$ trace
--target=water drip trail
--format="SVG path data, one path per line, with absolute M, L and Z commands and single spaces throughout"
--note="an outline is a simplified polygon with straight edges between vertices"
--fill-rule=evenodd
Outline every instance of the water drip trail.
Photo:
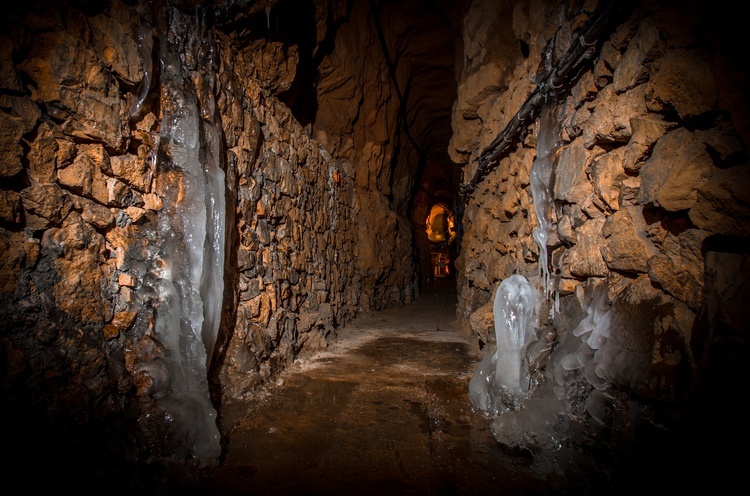
M 542 110 L 539 124 L 536 149 L 536 156 L 531 171 L 531 187 L 534 210 L 538 224 L 532 234 L 533 238 L 539 249 L 539 257 L 538 262 L 543 296 L 548 300 L 552 299 L 555 292 L 554 283 L 550 275 L 548 249 L 548 241 L 553 228 L 553 221 L 552 217 L 554 204 L 553 194 L 554 172 L 554 161 L 555 151 L 562 145 L 559 136 L 559 125 L 556 118 L 554 105 L 545 105 Z

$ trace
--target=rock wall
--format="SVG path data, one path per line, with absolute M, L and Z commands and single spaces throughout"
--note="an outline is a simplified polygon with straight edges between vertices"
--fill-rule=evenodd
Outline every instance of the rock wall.
M 0 192 L 2 398 L 4 415 L 19 427 L 11 446 L 33 446 L 29 434 L 48 447 L 50 459 L 58 457 L 75 438 L 93 464 L 109 463 L 103 453 L 138 462 L 206 462 L 196 451 L 194 425 L 185 406 L 172 396 L 181 373 L 175 371 L 175 350 L 199 357 L 208 350 L 207 364 L 190 365 L 189 375 L 211 366 L 187 397 L 209 388 L 214 407 L 247 394 L 267 382 L 302 351 L 323 348 L 356 313 L 411 300 L 416 292 L 410 225 L 378 188 L 390 183 L 392 120 L 378 115 L 376 129 L 365 132 L 374 122 L 351 114 L 351 127 L 317 134 L 330 149 L 313 139 L 278 96 L 293 81 L 297 53 L 267 42 L 242 43 L 211 25 L 218 13 L 193 2 L 36 2 L 15 6 L 1 26 Z M 201 229 L 210 232 L 225 223 L 225 247 L 221 325 L 215 342 L 184 344 L 190 333 L 166 339 L 164 317 L 179 328 L 193 316 L 201 323 L 215 309 L 199 290 L 186 282 L 164 283 L 183 270 L 187 280 L 221 257 L 187 234 L 200 215 L 209 216 Z M 188 159 L 207 170 L 218 167 L 225 180 L 225 212 L 206 195 L 206 209 L 190 206 L 199 188 L 182 163 Z M 189 256 L 173 247 L 180 243 L 210 258 L 188 270 Z M 352 133 L 359 140 L 342 151 L 331 135 Z M 390 84 L 385 78 L 381 88 L 368 88 L 378 95 Z M 396 113 L 371 104 L 374 112 Z M 138 474 L 122 467 L 123 478 Z M 177 297 L 179 310 L 165 302 Z M 364 85 L 362 73 L 351 84 Z M 162 257 L 166 246 L 175 252 Z
M 738 317 L 747 301 L 749 193 L 747 69 L 738 57 L 746 47 L 730 11 L 694 2 L 630 2 L 603 40 L 584 40 L 596 50 L 581 71 L 564 84 L 546 88 L 546 105 L 559 126 L 553 130 L 537 116 L 524 122 L 517 140 L 465 199 L 463 250 L 459 260 L 459 314 L 470 337 L 486 357 L 494 352 L 492 300 L 500 283 L 514 273 L 524 275 L 545 295 L 542 264 L 547 264 L 553 284 L 537 327 L 537 339 L 524 356 L 536 377 L 528 393 L 531 398 L 560 398 L 566 424 L 549 436 L 559 443 L 554 451 L 606 442 L 602 462 L 612 455 L 612 449 L 640 437 L 636 424 L 655 439 L 664 431 L 677 432 L 688 417 L 700 426 L 688 453 L 710 437 L 718 444 L 738 426 L 738 418 L 719 412 L 739 385 L 737 375 L 747 357 L 748 323 Z M 524 2 L 504 3 L 474 0 L 464 22 L 464 65 L 453 115 L 452 157 L 464 165 L 463 183 L 468 184 L 477 172 L 482 153 L 522 107 L 529 95 L 562 58 L 597 13 L 594 3 Z M 546 243 L 548 260 L 542 259 L 532 233 L 539 225 L 531 187 L 539 140 L 551 132 L 556 145 L 550 182 L 552 230 Z M 504 420 L 492 424 L 498 439 L 511 445 L 534 448 L 545 446 L 544 427 L 513 435 Z M 607 316 L 594 339 L 579 323 Z
M 232 52 L 232 44 L 222 46 L 222 65 L 219 75 L 220 96 L 219 101 L 226 144 L 228 184 L 234 197 L 236 230 L 230 251 L 236 259 L 226 270 L 235 287 L 227 296 L 236 300 L 233 317 L 227 317 L 226 340 L 219 380 L 225 395 L 235 399 L 269 379 L 304 348 L 319 349 L 335 336 L 336 330 L 360 311 L 363 278 L 354 261 L 355 247 L 370 237 L 361 235 L 357 218 L 361 205 L 351 168 L 335 159 L 306 133 L 287 108 L 245 72 L 254 66 Z

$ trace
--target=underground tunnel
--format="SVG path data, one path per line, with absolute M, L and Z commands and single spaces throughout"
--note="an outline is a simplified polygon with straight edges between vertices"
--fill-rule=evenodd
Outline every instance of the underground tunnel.
M 741 406 L 749 343 L 746 310 L 750 294 L 750 200 L 747 44 L 740 18 L 730 2 L 551 0 L 30 0 L 6 5 L 0 35 L 0 366 L 7 485 L 129 494 L 283 494 L 249 464 L 231 492 L 219 483 L 238 476 L 227 467 L 244 453 L 272 462 L 271 428 L 259 422 L 241 438 L 239 427 L 264 416 L 295 427 L 328 425 L 343 447 L 319 467 L 343 468 L 347 457 L 412 453 L 393 473 L 388 467 L 365 480 L 366 462 L 353 463 L 345 487 L 328 485 L 336 475 L 307 467 L 309 485 L 294 494 L 481 494 L 618 493 L 731 488 L 741 477 L 748 430 Z M 327 399 L 353 398 L 367 371 L 356 364 L 382 369 L 369 384 L 380 392 L 398 376 L 400 396 L 369 397 L 348 409 Z M 393 445 L 382 427 L 417 418 L 416 438 L 393 429 Z M 315 411 L 291 392 L 322 390 Z M 365 410 L 373 425 L 345 431 Z M 335 422 L 315 415 L 341 410 L 349 415 Z M 330 438 L 306 438 L 327 450 Z

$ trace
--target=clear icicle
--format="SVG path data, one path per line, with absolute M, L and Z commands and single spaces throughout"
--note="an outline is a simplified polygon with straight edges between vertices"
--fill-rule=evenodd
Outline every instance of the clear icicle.
M 554 153 L 561 144 L 558 137 L 559 133 L 558 125 L 553 105 L 547 105 L 542 110 L 542 114 L 540 118 L 536 149 L 536 156 L 531 171 L 531 191 L 538 225 L 531 234 L 539 249 L 539 268 L 544 298 L 552 299 L 553 289 L 549 271 L 547 243 L 553 227 L 552 222 L 552 211 L 554 203 L 552 188 L 554 177 Z

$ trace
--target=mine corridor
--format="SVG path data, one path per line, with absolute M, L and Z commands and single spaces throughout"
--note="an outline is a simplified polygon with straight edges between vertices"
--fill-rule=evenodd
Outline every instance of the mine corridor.
M 750 96 L 744 23 L 730 2 L 655 0 L 29 0 L 6 5 L 0 24 L 0 396 L 3 421 L 4 480 L 10 488 L 83 494 L 223 495 L 281 494 L 599 494 L 725 492 L 742 483 L 749 434 L 742 404 L 750 335 L 746 313 L 750 299 Z

